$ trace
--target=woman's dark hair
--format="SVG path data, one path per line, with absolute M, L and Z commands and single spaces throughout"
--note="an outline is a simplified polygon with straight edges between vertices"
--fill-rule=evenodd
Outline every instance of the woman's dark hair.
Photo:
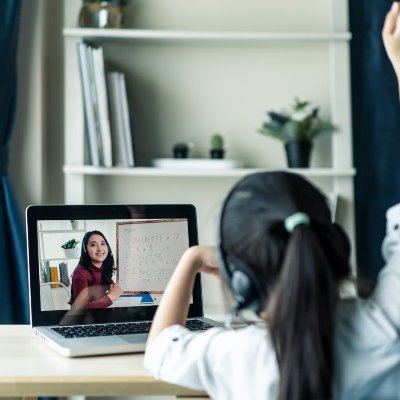
M 116 269 L 113 255 L 109 244 L 106 238 L 102 232 L 95 230 L 86 232 L 82 240 L 81 254 L 79 262 L 82 266 L 88 269 L 92 264 L 91 260 L 88 255 L 87 248 L 89 240 L 92 235 L 98 235 L 103 237 L 108 249 L 108 253 L 106 259 L 103 261 L 102 266 L 101 283 L 104 285 L 109 285 L 113 274 Z
M 331 222 L 331 215 L 326 197 L 315 187 L 305 179 L 295 174 L 284 172 L 265 172 L 247 176 L 234 187 L 225 204 L 221 230 L 224 240 L 224 252 L 247 265 L 265 288 L 265 305 L 266 317 L 275 349 L 280 373 L 279 400 L 328 399 L 332 397 L 332 379 L 334 368 L 333 348 L 335 307 L 339 298 L 339 283 L 350 275 L 351 270 L 349 264 L 350 246 L 348 238 L 339 226 Z M 298 212 L 306 213 L 309 218 L 309 224 L 298 224 L 290 234 L 283 226 L 286 218 Z

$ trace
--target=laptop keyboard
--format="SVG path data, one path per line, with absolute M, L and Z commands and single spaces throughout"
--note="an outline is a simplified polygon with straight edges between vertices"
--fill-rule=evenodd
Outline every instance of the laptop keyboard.
M 145 334 L 150 332 L 151 322 L 136 322 L 134 323 L 102 324 L 95 325 L 73 326 L 55 327 L 50 329 L 66 338 L 76 338 L 102 336 L 122 335 L 133 334 Z M 200 320 L 194 319 L 186 321 L 186 326 L 189 330 L 196 331 L 205 331 L 213 326 Z

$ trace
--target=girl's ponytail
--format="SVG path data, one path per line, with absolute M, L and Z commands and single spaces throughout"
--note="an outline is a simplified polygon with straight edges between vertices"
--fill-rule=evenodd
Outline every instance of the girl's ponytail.
M 327 399 L 331 398 L 333 369 L 334 308 L 338 299 L 338 289 L 337 280 L 332 273 L 332 268 L 312 227 L 303 224 L 297 226 L 290 235 L 287 245 L 280 275 L 271 297 L 267 311 L 267 317 L 275 348 L 280 372 L 280 379 L 279 400 L 297 400 Z

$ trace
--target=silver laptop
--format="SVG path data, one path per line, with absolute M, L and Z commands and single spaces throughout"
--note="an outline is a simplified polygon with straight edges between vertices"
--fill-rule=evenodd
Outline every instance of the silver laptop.
M 45 205 L 27 207 L 26 222 L 28 245 L 31 325 L 35 334 L 63 355 L 68 357 L 135 352 L 143 351 L 152 319 L 168 282 L 183 252 L 189 247 L 198 243 L 195 207 L 191 205 Z M 190 330 L 204 330 L 220 324 L 203 317 L 203 310 L 200 274 L 197 275 L 194 287 L 187 324 Z M 120 283 L 122 294 L 112 302 L 110 298 L 113 283 Z M 101 248 L 97 252 L 89 246 Z

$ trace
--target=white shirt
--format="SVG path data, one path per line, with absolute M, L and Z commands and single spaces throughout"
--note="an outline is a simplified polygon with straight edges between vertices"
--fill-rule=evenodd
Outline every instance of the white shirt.
M 348 400 L 366 399 L 377 400 L 400 400 L 400 204 L 387 211 L 387 234 L 383 243 L 382 251 L 387 263 L 379 275 L 378 283 L 372 296 L 367 300 L 357 298 L 341 300 L 337 307 L 335 345 L 335 368 L 333 394 L 335 399 Z M 203 333 L 194 333 L 181 326 L 175 325 L 163 330 L 149 346 L 145 358 L 145 365 L 158 379 L 200 390 L 205 390 L 212 398 L 217 400 L 276 399 L 279 383 L 279 374 L 273 345 L 267 327 L 251 326 L 236 330 L 228 330 L 221 328 L 213 328 Z

